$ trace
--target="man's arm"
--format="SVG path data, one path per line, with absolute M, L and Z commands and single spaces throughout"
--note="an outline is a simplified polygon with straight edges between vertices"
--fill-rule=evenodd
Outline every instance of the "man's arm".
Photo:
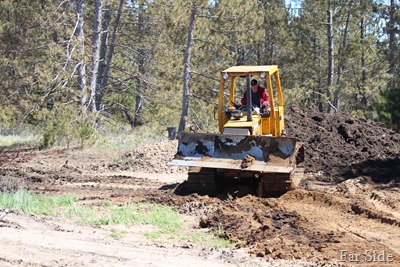
M 261 103 L 262 101 L 261 106 L 265 106 L 263 105 L 267 106 L 265 107 L 270 106 L 269 97 L 268 93 L 267 93 L 265 89 L 264 92 L 263 92 L 261 101 Z

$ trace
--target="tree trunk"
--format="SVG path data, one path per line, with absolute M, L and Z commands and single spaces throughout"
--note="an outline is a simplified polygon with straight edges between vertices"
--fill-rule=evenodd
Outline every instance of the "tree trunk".
M 81 93 L 80 94 L 80 103 L 83 107 L 86 103 L 87 97 L 86 73 L 85 56 L 84 33 L 83 29 L 84 21 L 83 16 L 84 4 L 84 0 L 76 0 L 77 25 L 76 27 L 75 34 L 77 36 L 79 43 L 79 51 L 80 59 L 77 70 L 78 72 L 78 76 L 77 80 L 78 84 L 78 89 Z
M 134 122 L 130 115 L 129 116 L 129 111 L 125 108 L 123 108 L 123 111 L 128 121 L 132 128 L 133 130 L 134 126 Z
M 395 69 L 395 50 L 396 46 L 395 39 L 395 2 L 396 1 L 392 0 L 390 1 L 389 20 L 389 30 L 388 28 L 389 36 L 389 73 L 394 73 Z
M 256 47 L 257 51 L 256 49 L 257 54 L 256 52 L 257 58 L 257 65 L 263 65 L 261 61 L 261 44 L 257 44 Z
M 105 10 L 104 17 L 102 25 L 102 32 L 100 41 L 99 67 L 97 77 L 96 87 L 97 94 L 96 92 L 95 98 L 96 110 L 100 110 L 100 105 L 102 101 L 103 89 L 101 82 L 103 79 L 106 66 L 107 62 L 106 61 L 107 48 L 108 32 L 109 24 L 111 17 L 110 7 L 108 4 Z
M 93 59 L 92 60 L 92 66 L 90 86 L 90 92 L 89 107 L 93 112 L 98 111 L 97 107 L 100 107 L 100 103 L 96 103 L 96 95 L 98 94 L 97 77 L 99 67 L 100 53 L 101 34 L 102 14 L 102 0 L 95 0 L 94 18 L 93 37 L 93 41 L 92 39 L 93 44 L 92 55 Z
M 237 55 L 238 55 L 236 64 L 237 66 L 244 65 L 245 57 L 245 49 L 240 47 L 237 50 Z
M 312 88 L 316 90 L 316 91 L 317 92 L 312 94 L 316 97 L 316 104 L 313 100 L 313 104 L 315 104 L 318 106 L 318 110 L 322 112 L 324 111 L 323 98 L 322 99 L 323 93 L 323 88 L 324 86 L 321 78 L 323 73 L 321 73 L 322 68 L 320 67 L 318 69 L 317 79 L 317 84 L 316 88 Z M 316 62 L 314 63 L 319 65 L 317 66 L 321 66 L 320 57 L 318 49 L 317 40 L 316 36 L 312 36 L 311 41 L 312 39 L 313 58 L 313 62 Z
M 342 43 L 339 49 L 339 60 L 337 69 L 337 73 L 336 88 L 334 94 L 334 99 L 333 104 L 339 111 L 340 107 L 340 93 L 341 89 L 340 82 L 344 66 L 345 66 L 345 61 L 346 55 L 344 55 L 344 51 L 346 51 L 347 42 L 347 38 L 349 30 L 348 31 L 350 18 L 351 17 L 351 13 L 352 1 L 349 6 L 348 9 L 345 26 L 343 36 Z
M 145 50 L 141 44 L 138 50 L 138 68 L 139 74 L 136 80 L 136 91 L 135 106 L 134 127 L 136 127 L 143 124 L 143 97 L 142 95 L 144 84 L 142 81 L 142 77 L 144 76 L 145 68 L 145 63 L 144 59 L 145 55 Z M 138 16 L 138 32 L 139 40 L 142 40 L 144 37 L 144 5 L 143 0 L 139 1 Z
M 105 67 L 104 72 L 102 76 L 101 82 L 100 82 L 102 90 L 106 87 L 109 75 L 112 60 L 115 46 L 115 42 L 117 33 L 119 27 L 121 15 L 123 8 L 124 0 L 120 0 L 116 18 L 114 25 L 113 32 L 111 37 L 111 41 L 109 46 Z
M 365 46 L 364 42 L 365 36 L 365 32 L 364 19 L 361 19 L 360 24 L 360 35 L 362 48 L 361 55 L 361 84 L 359 85 L 361 97 L 361 101 L 362 109 L 365 110 L 368 104 L 368 101 L 365 90 L 365 83 L 367 78 L 366 71 L 366 65 Z
M 332 1 L 328 0 L 328 6 L 327 13 L 328 17 L 327 26 L 328 48 L 328 66 L 327 97 L 330 102 L 331 100 L 331 95 L 330 91 L 333 84 L 334 74 L 334 42 L 333 37 L 334 39 L 333 28 L 333 24 L 332 11 L 331 2 Z M 328 105 L 327 110 L 328 113 L 331 112 L 331 105 Z
M 189 77 L 190 67 L 191 49 L 193 36 L 194 26 L 196 16 L 197 8 L 196 0 L 192 0 L 192 5 L 190 18 L 189 25 L 187 43 L 184 59 L 184 64 L 183 87 L 183 93 L 182 110 L 178 132 L 184 131 L 186 122 L 186 116 L 188 115 L 189 101 Z

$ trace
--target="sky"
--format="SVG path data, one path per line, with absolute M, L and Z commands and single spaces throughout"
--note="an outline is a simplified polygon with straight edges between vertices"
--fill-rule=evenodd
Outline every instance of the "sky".
M 300 7 L 301 0 L 285 0 L 286 6 L 287 6 L 291 5 L 293 8 L 297 8 Z

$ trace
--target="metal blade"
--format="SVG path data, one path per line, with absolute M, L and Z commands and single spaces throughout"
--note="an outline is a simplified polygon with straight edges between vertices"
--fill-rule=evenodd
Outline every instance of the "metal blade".
M 280 137 L 236 135 L 201 133 L 180 133 L 178 139 L 178 151 L 173 160 L 169 162 L 170 165 L 191 166 L 228 169 L 244 169 L 242 163 L 247 155 L 255 159 L 245 169 L 247 170 L 267 172 L 288 173 L 292 171 L 292 160 L 296 142 L 295 138 Z

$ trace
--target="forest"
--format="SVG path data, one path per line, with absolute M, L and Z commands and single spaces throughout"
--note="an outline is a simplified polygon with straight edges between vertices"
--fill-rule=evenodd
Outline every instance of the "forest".
M 179 127 L 180 131 L 189 123 L 195 123 L 201 131 L 217 131 L 217 123 L 214 118 L 218 97 L 220 72 L 230 66 L 243 65 L 279 65 L 286 109 L 292 106 L 312 108 L 321 112 L 347 112 L 359 117 L 379 121 L 396 130 L 400 130 L 400 38 L 400 2 L 395 0 L 304 0 L 296 1 L 274 0 L 215 0 L 211 1 L 193 0 L 37 0 L 2 0 L 0 6 L 0 131 L 17 128 L 31 127 L 42 134 L 44 147 L 74 140 L 88 140 L 92 135 L 127 127 L 134 133 L 145 129 L 148 137 L 166 136 L 166 127 Z

